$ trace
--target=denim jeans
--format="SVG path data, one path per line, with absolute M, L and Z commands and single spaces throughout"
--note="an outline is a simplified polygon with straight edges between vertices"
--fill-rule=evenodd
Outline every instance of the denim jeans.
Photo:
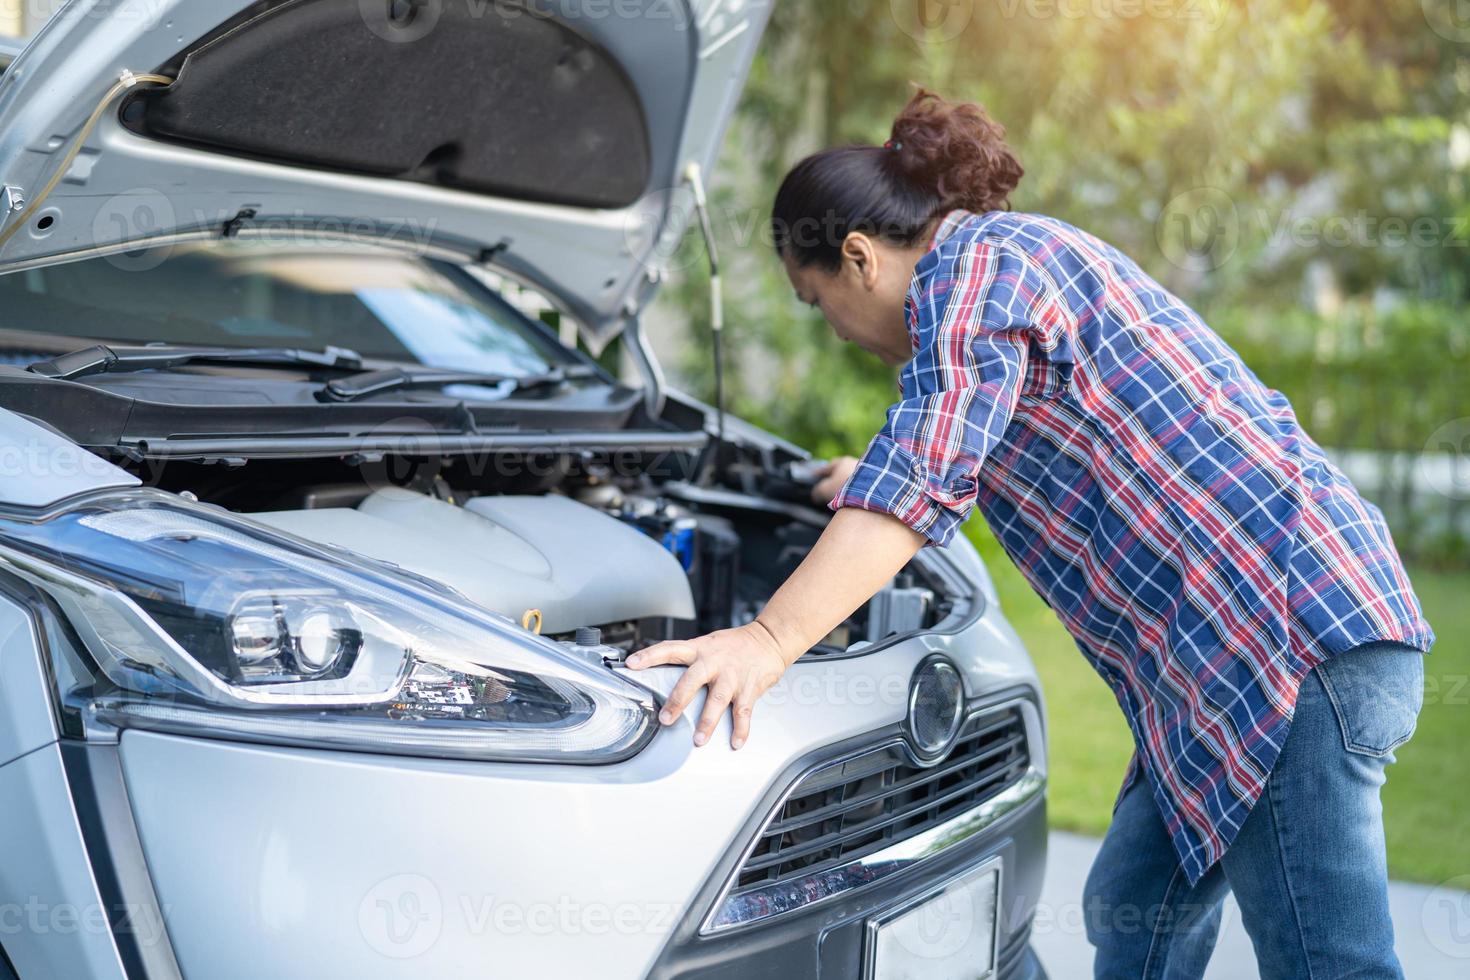
M 1216 941 L 1224 897 L 1233 890 L 1264 980 L 1318 980 L 1398 978 L 1403 975 L 1393 949 L 1380 792 L 1393 751 L 1412 735 L 1423 696 L 1423 653 L 1395 643 L 1374 643 L 1328 659 L 1304 677 L 1289 734 L 1264 790 L 1223 859 L 1192 887 L 1180 867 L 1146 779 L 1139 777 L 1123 797 L 1087 880 L 1084 907 L 1088 939 L 1096 949 L 1094 976 L 1111 980 L 1201 978 Z

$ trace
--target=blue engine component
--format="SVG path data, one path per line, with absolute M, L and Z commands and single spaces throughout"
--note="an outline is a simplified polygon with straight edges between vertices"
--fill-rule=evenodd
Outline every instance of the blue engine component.
M 676 504 L 661 500 L 658 505 L 637 510 L 627 506 L 617 515 L 655 540 L 676 557 L 688 576 L 700 612 L 699 626 L 704 632 L 728 627 L 735 623 L 739 569 L 740 539 L 728 519 L 704 514 L 694 514 Z

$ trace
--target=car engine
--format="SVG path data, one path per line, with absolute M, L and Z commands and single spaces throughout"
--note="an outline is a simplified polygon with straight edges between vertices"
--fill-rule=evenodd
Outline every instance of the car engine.
M 598 645 L 613 658 L 662 640 L 688 637 L 749 622 L 815 543 L 825 519 L 820 511 L 732 491 L 677 483 L 630 492 L 611 483 L 589 483 L 562 492 L 460 496 L 442 484 L 423 490 L 391 485 L 350 495 L 327 486 L 295 495 L 303 507 L 253 512 L 250 517 L 307 540 L 348 550 L 395 565 L 454 589 L 481 606 L 556 638 Z M 953 599 L 915 563 L 828 637 L 816 652 L 854 652 L 894 635 L 932 626 L 953 611 Z

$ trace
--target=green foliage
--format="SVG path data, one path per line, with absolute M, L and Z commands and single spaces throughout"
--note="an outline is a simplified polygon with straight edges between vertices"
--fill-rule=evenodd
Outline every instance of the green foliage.
M 778 4 L 720 164 L 713 205 L 729 282 L 730 407 L 823 455 L 861 452 L 895 396 L 894 372 L 836 341 L 818 315 L 798 304 L 769 246 L 769 201 L 786 168 L 807 151 L 848 141 L 880 142 L 914 84 L 985 104 L 1004 125 L 1028 170 L 1013 205 L 1066 219 L 1117 245 L 1205 315 L 1267 383 L 1285 392 L 1316 439 L 1329 447 L 1417 453 L 1444 422 L 1470 416 L 1465 303 L 1470 281 L 1470 47 L 1429 29 L 1429 7 L 1364 0 L 1109 0 L 1099 3 L 1040 0 L 944 3 L 934 0 L 811 0 Z M 663 301 L 691 325 L 680 379 L 707 398 L 713 387 L 702 323 L 705 288 L 697 243 L 692 242 Z M 1438 562 L 1470 561 L 1462 538 L 1431 523 L 1399 545 Z M 924 30 L 910 8 L 916 3 L 940 15 Z
M 1352 306 L 1336 317 L 1320 317 L 1298 308 L 1260 311 L 1235 306 L 1213 313 L 1209 318 L 1214 329 L 1221 333 L 1267 385 L 1286 393 L 1304 426 L 1320 444 L 1336 448 L 1418 453 L 1426 449 L 1429 435 L 1445 421 L 1470 415 L 1470 324 L 1462 313 L 1443 305 L 1409 304 L 1380 313 L 1365 305 Z

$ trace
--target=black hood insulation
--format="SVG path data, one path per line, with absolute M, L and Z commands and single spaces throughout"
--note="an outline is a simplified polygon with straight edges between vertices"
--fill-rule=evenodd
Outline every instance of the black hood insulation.
M 546 14 L 504 0 L 288 0 L 256 5 L 159 69 L 178 78 L 168 88 L 139 92 L 122 104 L 122 124 L 152 138 L 257 159 L 327 170 L 415 181 L 516 199 L 599 208 L 629 206 L 647 192 L 652 158 L 645 113 L 630 78 L 605 50 Z

